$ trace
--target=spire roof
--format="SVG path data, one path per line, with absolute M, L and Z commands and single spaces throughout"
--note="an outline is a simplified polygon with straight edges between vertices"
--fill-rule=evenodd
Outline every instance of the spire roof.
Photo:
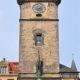
M 73 58 L 72 62 L 71 67 L 72 70 L 77 71 L 77 69 L 74 59 L 74 54 L 72 54 Z

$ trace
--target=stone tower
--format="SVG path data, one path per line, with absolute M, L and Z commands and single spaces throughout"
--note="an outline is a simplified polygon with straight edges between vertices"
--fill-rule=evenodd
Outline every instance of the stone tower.
M 20 7 L 20 52 L 19 56 L 20 62 L 20 72 L 18 80 L 19 78 L 19 80 L 36 79 L 44 79 L 48 78 L 50 79 L 55 78 L 59 78 L 59 74 L 56 73 L 59 73 L 59 47 L 58 30 L 58 9 L 57 11 L 58 6 L 61 1 L 59 0 L 17 0 L 18 3 Z

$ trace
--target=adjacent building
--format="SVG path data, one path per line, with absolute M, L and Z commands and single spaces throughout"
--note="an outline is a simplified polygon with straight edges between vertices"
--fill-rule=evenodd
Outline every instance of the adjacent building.
M 19 62 L 8 62 L 5 58 L 1 61 L 0 62 L 0 80 L 17 80 L 18 75 L 19 71 Z
M 0 62 L 0 80 L 17 80 L 18 79 L 19 67 L 19 62 L 10 62 L 5 59 L 5 58 L 1 61 Z M 78 71 L 77 70 L 76 65 L 74 61 L 73 59 L 72 64 L 70 68 L 64 65 L 60 64 L 59 63 L 60 67 L 60 71 L 62 75 L 60 76 L 63 77 L 67 77 L 67 79 L 73 77 L 71 78 L 75 77 L 79 79 Z M 74 74 L 76 75 L 73 75 Z

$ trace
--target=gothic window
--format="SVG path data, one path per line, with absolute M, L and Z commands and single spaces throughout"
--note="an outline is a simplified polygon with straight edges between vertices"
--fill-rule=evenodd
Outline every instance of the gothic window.
M 41 33 L 39 33 L 35 35 L 35 45 L 38 46 L 42 46 L 43 44 L 43 37 Z

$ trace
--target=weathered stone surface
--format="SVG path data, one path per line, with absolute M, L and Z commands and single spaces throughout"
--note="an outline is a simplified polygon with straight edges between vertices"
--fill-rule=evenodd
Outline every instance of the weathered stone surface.
M 21 19 L 57 19 L 57 6 L 53 3 L 49 2 L 45 2 L 43 3 L 42 1 L 43 6 L 44 4 L 46 8 L 45 12 L 41 13 L 42 15 L 42 17 L 36 17 L 37 12 L 36 14 L 33 10 L 33 6 L 36 4 L 40 3 L 41 5 L 41 2 L 35 2 L 37 3 L 33 2 L 31 3 L 24 3 L 24 5 L 21 5 L 21 14 L 20 12 L 21 16 L 20 14 Z
M 20 69 L 21 73 L 35 73 L 36 71 L 36 63 L 38 58 L 37 54 L 37 52 L 38 54 L 37 49 L 39 49 L 40 57 L 41 61 L 43 61 L 43 73 L 55 73 L 59 72 L 59 58 L 58 45 L 59 47 L 58 40 L 58 22 L 56 21 L 21 21 L 20 26 L 21 24 L 20 29 Z M 36 13 L 32 10 L 33 5 L 37 4 L 39 4 L 34 2 L 32 3 L 25 3 L 25 4 L 21 6 L 21 17 L 19 18 L 24 19 L 55 19 L 59 18 L 57 16 L 57 6 L 53 3 L 45 3 L 45 2 L 41 4 L 45 5 L 46 9 L 46 11 L 42 13 L 42 17 L 36 17 Z M 37 33 L 42 33 L 44 38 L 44 45 L 42 46 L 35 46 L 34 35 Z

